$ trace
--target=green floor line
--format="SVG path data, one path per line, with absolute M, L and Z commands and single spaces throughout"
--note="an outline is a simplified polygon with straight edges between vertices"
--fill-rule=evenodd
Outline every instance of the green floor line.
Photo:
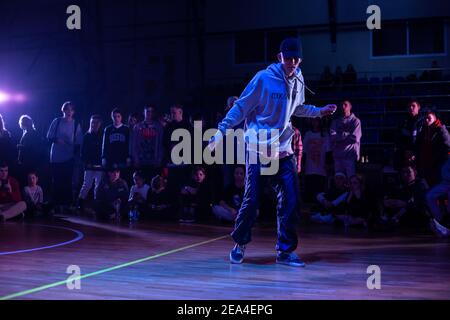
M 216 238 L 193 244 L 161 253 L 129 262 L 108 268 L 99 270 L 94 272 L 79 276 L 79 277 L 70 278 L 70 282 L 72 282 L 105 273 L 123 268 L 151 260 L 185 250 L 206 244 L 223 239 L 227 238 L 228 235 Z M 0 300 L 8 300 L 27 295 L 48 289 L 54 287 L 66 284 L 68 280 L 61 281 L 34 288 L 5 296 L 1 297 L 0 296 Z

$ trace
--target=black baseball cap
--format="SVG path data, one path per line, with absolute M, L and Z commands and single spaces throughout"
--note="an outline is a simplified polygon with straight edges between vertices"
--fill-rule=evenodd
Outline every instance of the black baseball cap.
M 303 55 L 302 48 L 301 40 L 297 38 L 285 38 L 281 43 L 280 47 L 280 51 L 283 55 L 284 57 L 289 58 L 298 58 L 303 59 Z

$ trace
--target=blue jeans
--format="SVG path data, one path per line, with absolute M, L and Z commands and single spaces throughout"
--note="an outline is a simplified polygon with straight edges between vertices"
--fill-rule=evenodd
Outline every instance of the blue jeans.
M 298 220 L 297 211 L 298 206 L 299 184 L 296 168 L 296 158 L 292 155 L 279 160 L 279 169 L 273 180 L 277 194 L 277 199 L 278 203 L 277 208 L 277 231 L 278 238 L 276 247 L 276 251 L 291 252 L 297 248 L 298 242 L 296 228 Z M 244 198 L 235 223 L 235 228 L 231 235 L 235 242 L 240 245 L 245 245 L 251 241 L 251 230 L 255 222 L 259 203 L 260 191 L 261 191 L 264 178 L 261 174 L 261 164 L 249 164 L 247 160 Z

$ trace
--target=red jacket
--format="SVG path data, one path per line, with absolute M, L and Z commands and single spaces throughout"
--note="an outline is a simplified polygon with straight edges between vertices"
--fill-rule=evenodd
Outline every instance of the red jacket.
M 22 198 L 18 181 L 14 178 L 12 177 L 8 177 L 8 181 L 11 186 L 12 190 L 12 193 L 7 192 L 0 187 L 0 204 L 4 204 L 14 202 L 16 203 L 22 201 Z

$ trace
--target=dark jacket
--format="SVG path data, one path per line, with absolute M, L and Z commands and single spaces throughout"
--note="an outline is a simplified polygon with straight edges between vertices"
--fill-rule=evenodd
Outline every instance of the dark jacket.
M 106 175 L 99 187 L 97 194 L 97 198 L 96 200 L 101 202 L 105 204 L 105 205 L 110 204 L 119 199 L 121 200 L 123 204 L 127 202 L 129 194 L 129 189 L 127 184 L 124 179 L 119 179 L 114 182 L 110 182 Z
M 6 130 L 4 130 L 0 135 L 0 162 L 5 162 L 11 165 L 13 164 L 15 159 L 16 159 L 15 147 L 12 140 L 10 132 Z
M 416 155 L 417 167 L 420 175 L 427 180 L 430 185 L 436 184 L 440 179 L 440 170 L 447 159 L 450 151 L 450 136 L 444 124 L 441 124 L 439 120 L 436 120 L 434 124 L 430 126 L 425 126 L 418 135 L 415 147 L 416 147 Z
M 102 155 L 102 134 L 100 131 L 97 133 L 92 133 L 88 132 L 84 134 L 81 150 L 81 158 L 84 164 L 86 169 L 95 169 L 95 167 L 101 166 L 102 162 L 101 153 Z
M 422 130 L 424 126 L 424 116 L 418 115 L 413 117 L 409 115 L 404 121 L 399 129 L 399 134 L 396 141 L 396 145 L 397 149 L 406 150 L 411 150 L 411 151 L 415 150 L 415 144 L 418 136 Z
M 36 130 L 30 130 L 25 132 L 21 138 L 18 147 L 18 160 L 24 167 L 28 169 L 33 168 L 37 168 L 44 162 L 46 149 L 43 138 L 39 134 Z
M 425 196 L 428 189 L 428 186 L 425 180 L 421 179 L 416 179 L 412 184 L 406 185 L 402 184 L 395 189 L 386 196 L 387 199 L 393 199 L 405 201 L 408 205 L 406 209 L 409 210 L 425 210 L 425 205 L 426 203 Z
M 130 159 L 130 131 L 128 126 L 124 125 L 118 128 L 114 127 L 114 125 L 110 125 L 105 128 L 103 137 L 102 154 L 102 159 L 106 159 L 106 165 L 108 166 L 112 165 L 125 166 L 128 157 Z

